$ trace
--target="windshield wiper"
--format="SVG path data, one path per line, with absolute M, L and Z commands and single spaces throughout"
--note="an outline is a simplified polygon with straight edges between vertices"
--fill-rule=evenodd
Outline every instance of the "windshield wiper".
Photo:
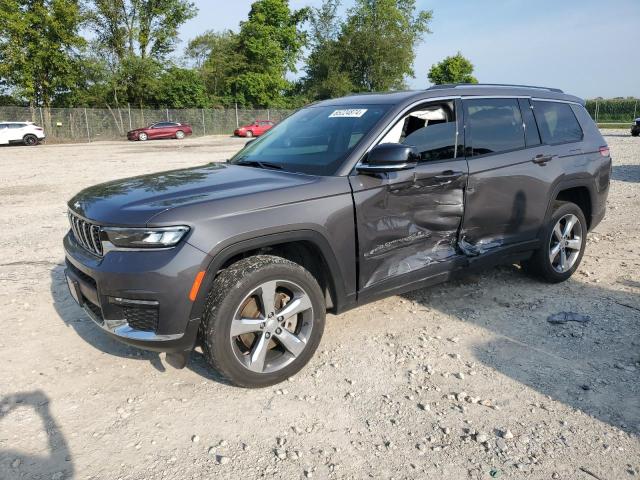
M 274 169 L 281 170 L 284 168 L 280 165 L 276 164 L 267 162 L 263 162 L 255 160 L 241 160 L 235 163 L 237 165 L 243 165 L 256 167 L 266 169 Z

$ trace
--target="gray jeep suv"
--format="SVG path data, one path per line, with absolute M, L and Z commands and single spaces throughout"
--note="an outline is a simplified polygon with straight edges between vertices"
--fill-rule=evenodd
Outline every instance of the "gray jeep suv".
M 417 92 L 359 95 L 325 101 L 299 110 L 256 141 L 250 143 L 229 161 L 115 181 L 87 188 L 68 202 L 71 229 L 64 239 L 69 291 L 98 326 L 120 341 L 139 347 L 167 353 L 168 363 L 183 368 L 193 347 L 200 344 L 209 363 L 231 382 L 244 387 L 268 386 L 297 373 L 309 360 L 320 343 L 327 311 L 339 313 L 379 298 L 443 282 L 472 269 L 519 261 L 524 269 L 551 283 L 567 280 L 578 267 L 584 252 L 587 232 L 603 219 L 611 169 L 610 151 L 580 99 L 549 88 L 499 85 L 448 85 Z

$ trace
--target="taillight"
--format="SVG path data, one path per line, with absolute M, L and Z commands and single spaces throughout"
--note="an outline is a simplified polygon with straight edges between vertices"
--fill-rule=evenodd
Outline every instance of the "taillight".
M 601 156 L 606 157 L 610 156 L 610 151 L 608 146 L 601 146 L 599 149 Z

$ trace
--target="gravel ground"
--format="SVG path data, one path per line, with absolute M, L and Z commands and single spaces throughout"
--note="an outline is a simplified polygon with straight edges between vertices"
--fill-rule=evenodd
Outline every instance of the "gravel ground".
M 66 231 L 65 202 L 78 190 L 101 181 L 228 158 L 244 141 L 217 137 L 140 144 L 118 143 L 0 148 L 0 361 L 0 479 L 101 479 L 306 478 L 577 479 L 640 479 L 640 225 L 640 140 L 621 130 L 605 132 L 615 163 L 607 218 L 589 235 L 588 249 L 579 272 L 567 283 L 551 287 L 527 278 L 516 266 L 499 268 L 444 285 L 382 300 L 339 316 L 329 316 L 325 336 L 314 359 L 299 375 L 276 387 L 259 390 L 242 390 L 222 384 L 197 352 L 183 371 L 165 367 L 162 356 L 125 347 L 102 334 L 69 298 L 63 276 L 61 240 Z M 590 315 L 591 322 L 553 325 L 546 321 L 550 314 L 564 311 Z

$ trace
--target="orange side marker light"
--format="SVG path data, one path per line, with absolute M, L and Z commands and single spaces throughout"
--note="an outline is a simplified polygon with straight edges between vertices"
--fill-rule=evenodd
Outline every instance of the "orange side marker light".
M 196 300 L 197 295 L 200 288 L 205 275 L 205 271 L 200 271 L 196 276 L 193 283 L 192 287 L 190 291 L 189 298 L 192 302 Z

